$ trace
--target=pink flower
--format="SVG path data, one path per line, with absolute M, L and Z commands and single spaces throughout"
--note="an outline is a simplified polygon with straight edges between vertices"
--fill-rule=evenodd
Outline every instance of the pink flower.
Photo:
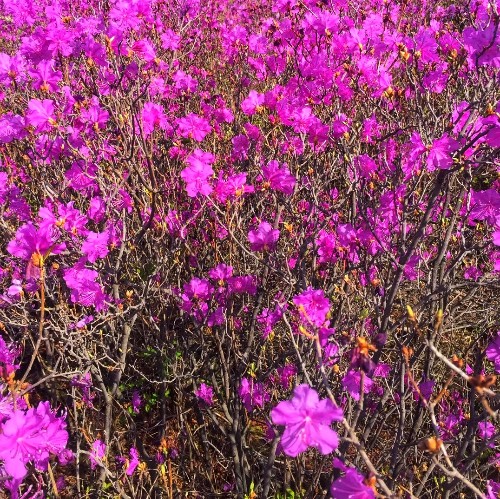
M 197 80 L 188 74 L 181 70 L 178 70 L 173 76 L 172 78 L 175 83 L 175 88 L 183 92 L 194 92 L 197 88 L 198 84 Z
M 8 243 L 7 250 L 12 255 L 28 261 L 28 266 L 26 272 L 26 277 L 38 278 L 45 259 L 51 254 L 58 254 L 66 249 L 65 243 L 56 243 L 54 235 L 49 226 L 41 227 L 37 230 L 31 222 L 29 222 L 18 229 L 15 238 Z
M 172 30 L 171 29 L 167 29 L 164 34 L 161 35 L 162 47 L 167 50 L 176 50 L 179 48 L 181 37 Z
M 71 302 L 78 303 L 84 306 L 94 306 L 98 311 L 104 309 L 106 297 L 99 283 L 95 282 L 98 277 L 98 272 L 84 267 L 84 263 L 85 259 L 78 262 L 72 267 L 65 270 L 63 276 L 66 283 L 71 292 Z
M 12 142 L 14 140 L 23 138 L 26 134 L 24 119 L 20 116 L 7 113 L 0 117 L 0 144 Z
M 493 225 L 495 224 L 497 215 L 500 214 L 500 193 L 496 190 L 492 188 L 482 191 L 472 191 L 471 202 L 473 206 L 470 213 L 469 218 L 471 220 L 484 220 Z
M 330 309 L 330 302 L 325 296 L 323 290 L 314 290 L 312 287 L 308 287 L 303 293 L 294 297 L 293 302 L 298 308 L 301 318 L 307 322 L 312 324 L 318 327 L 322 327 L 325 323 L 327 319 L 327 315 Z
M 77 191 L 81 191 L 96 192 L 98 189 L 96 180 L 98 169 L 96 165 L 92 163 L 88 163 L 81 160 L 77 160 L 72 165 L 70 169 L 66 171 L 65 176 L 68 181 L 68 185 Z
M 488 480 L 487 485 L 486 495 L 486 499 L 498 499 L 498 498 L 500 494 L 500 484 L 499 482 L 495 482 L 492 480 Z
M 208 280 L 204 279 L 192 278 L 189 283 L 184 284 L 183 289 L 184 293 L 181 298 L 188 300 L 194 299 L 201 300 L 209 300 L 212 294 L 213 289 Z
M 20 366 L 14 363 L 16 359 L 21 353 L 20 349 L 11 344 L 7 345 L 2 337 L 0 335 L 0 377 L 6 378 Z M 0 420 L 2 415 L 0 410 Z
M 71 386 L 81 389 L 82 393 L 82 400 L 88 407 L 93 408 L 93 399 L 95 398 L 95 394 L 90 391 L 93 385 L 90 371 L 82 375 L 77 375 L 72 378 L 71 382 Z M 80 323 L 83 321 L 79 321 Z
M 355 371 L 351 370 L 343 377 L 342 384 L 344 388 L 351 396 L 355 400 L 359 402 L 361 394 L 361 379 L 362 375 L 359 371 Z M 370 392 L 373 386 L 373 381 L 365 374 L 363 374 L 363 394 Z
M 26 117 L 27 124 L 35 127 L 36 131 L 41 132 L 49 131 L 52 126 L 56 124 L 53 101 L 49 99 L 44 99 L 43 101 L 36 99 L 31 99 L 28 103 L 28 110 Z
M 249 140 L 247 136 L 242 134 L 240 134 L 232 138 L 233 151 L 232 152 L 234 158 L 239 159 L 246 159 L 248 156 L 248 150 L 250 146 Z
M 452 153 L 458 149 L 458 143 L 446 134 L 444 134 L 441 138 L 434 141 L 429 151 L 427 159 L 427 169 L 431 172 L 437 169 L 444 169 L 449 170 L 453 163 Z
M 134 390 L 131 401 L 133 412 L 137 414 L 141 411 L 140 410 L 142 404 L 142 400 L 140 395 L 138 391 Z
M 250 243 L 250 247 L 252 251 L 269 251 L 274 249 L 277 242 L 279 238 L 279 230 L 273 229 L 271 225 L 267 222 L 264 221 L 259 224 L 258 229 L 249 231 L 248 238 Z
M 255 382 L 252 378 L 248 378 L 244 377 L 241 381 L 240 389 L 239 390 L 239 394 L 245 407 L 248 412 L 251 412 L 254 408 L 258 407 L 262 408 L 267 401 L 268 401 L 270 397 L 268 393 L 266 392 L 262 383 Z
M 132 46 L 132 51 L 136 53 L 142 59 L 147 62 L 151 62 L 155 60 L 156 54 L 153 46 L 150 41 L 146 39 L 142 39 L 135 42 Z
M 232 276 L 233 272 L 233 267 L 227 265 L 223 263 L 219 263 L 215 268 L 211 269 L 208 273 L 209 277 L 215 280 L 223 281 L 227 279 Z
M 489 146 L 494 147 L 500 147 L 500 126 L 496 126 L 495 128 L 491 129 L 485 137 L 485 141 Z
M 222 180 L 222 173 L 219 177 L 219 179 L 215 188 L 215 194 L 219 202 L 224 203 L 229 199 L 233 199 L 248 193 L 254 192 L 254 187 L 246 184 L 247 173 L 240 173 L 229 176 L 226 180 Z
M 168 127 L 168 122 L 163 109 L 161 105 L 150 102 L 145 102 L 142 112 L 142 126 L 144 134 L 147 138 L 151 133 L 153 133 L 156 126 L 165 131 Z
M 478 430 L 477 430 L 479 438 L 486 440 L 490 440 L 495 434 L 495 426 L 491 422 L 487 421 L 481 421 L 478 425 Z M 493 448 L 495 447 L 495 443 L 492 441 L 488 443 L 488 447 Z
M 293 193 L 296 181 L 295 177 L 291 174 L 286 164 L 280 169 L 278 161 L 273 160 L 268 163 L 268 165 L 262 168 L 264 177 L 269 183 L 270 187 L 275 190 L 282 192 L 287 195 L 292 195 Z
M 337 499 L 374 499 L 375 495 L 373 489 L 364 484 L 364 477 L 353 468 L 348 468 L 344 476 L 334 481 L 330 489 L 331 496 Z
M 233 276 L 227 278 L 228 290 L 229 295 L 234 294 L 238 294 L 247 293 L 251 295 L 255 295 L 257 291 L 256 281 L 256 277 L 251 275 L 244 276 L 239 276 L 231 277 Z
M 87 256 L 88 261 L 92 263 L 96 262 L 97 259 L 101 258 L 105 258 L 109 252 L 108 247 L 109 234 L 106 230 L 101 233 L 89 232 L 86 239 L 82 245 L 82 253 Z
M 196 114 L 191 113 L 185 117 L 177 119 L 177 124 L 179 128 L 179 132 L 182 137 L 191 138 L 199 142 L 200 142 L 211 132 L 212 128 L 206 119 L 202 118 Z
M 56 244 L 53 234 L 48 227 L 43 227 L 36 229 L 33 224 L 29 222 L 18 229 L 14 239 L 10 241 L 7 247 L 7 252 L 24 260 L 28 260 L 32 259 L 34 255 L 45 257 L 49 254 L 58 254 L 65 250 L 66 246 L 64 243 Z
M 91 452 L 89 453 L 89 457 L 91 465 L 91 470 L 95 469 L 97 465 L 101 465 L 102 459 L 105 455 L 106 451 L 106 445 L 100 440 L 95 440 L 92 446 Z
M 186 183 L 186 189 L 189 197 L 195 197 L 199 194 L 207 196 L 211 193 L 213 189 L 208 182 L 208 180 L 214 173 L 211 166 L 215 160 L 215 158 L 212 154 L 204 152 L 197 148 L 186 160 L 188 166 L 181 173 L 181 177 Z
M 58 83 L 62 77 L 62 73 L 59 71 L 54 71 L 53 68 L 54 60 L 44 60 L 38 64 L 37 70 L 32 70 L 29 72 L 30 76 L 34 79 L 33 83 L 33 87 L 38 90 L 46 92 L 50 91 L 55 92 L 58 90 Z
M 500 246 L 500 229 L 497 229 L 497 230 L 493 232 L 492 237 L 493 244 L 497 246 Z
M 209 406 L 213 405 L 213 395 L 214 397 L 213 389 L 212 387 L 205 384 L 206 383 L 201 383 L 197 391 L 196 389 L 195 395 L 206 404 Z
M 36 408 L 32 408 L 25 412 L 21 410 L 16 410 L 11 413 L 9 418 L 2 426 L 2 432 L 0 436 L 0 459 L 4 461 L 4 470 L 15 479 L 22 479 L 27 473 L 26 464 L 31 461 L 39 468 L 46 470 L 50 454 L 59 454 L 63 452 L 68 440 L 68 434 L 66 430 L 66 424 L 63 418 L 59 418 L 52 413 L 48 402 L 41 402 Z
M 132 475 L 139 464 L 139 457 L 138 452 L 136 448 L 132 447 L 130 450 L 130 459 L 128 460 L 128 464 L 126 470 L 126 475 L 130 476 Z
M 248 115 L 252 115 L 256 113 L 263 104 L 265 98 L 263 94 L 260 94 L 254 90 L 251 90 L 248 97 L 241 103 L 241 107 L 244 113 Z
M 96 131 L 100 129 L 105 129 L 107 123 L 109 119 L 109 112 L 101 107 L 98 99 L 94 97 L 92 100 L 91 106 L 87 109 L 82 110 L 81 115 L 83 121 Z
M 286 426 L 281 439 L 281 445 L 285 454 L 295 458 L 299 453 L 304 452 L 309 447 L 316 447 L 323 454 L 328 454 L 337 448 L 339 442 L 337 433 L 330 428 L 331 421 L 340 421 L 344 418 L 342 408 L 337 407 L 328 399 L 319 400 L 318 393 L 306 384 L 295 387 L 293 398 L 289 401 L 281 401 L 271 412 L 271 418 L 274 424 Z
M 500 331 L 498 331 L 496 336 L 494 340 L 490 343 L 486 349 L 486 356 L 489 360 L 495 364 L 495 371 L 500 373 Z

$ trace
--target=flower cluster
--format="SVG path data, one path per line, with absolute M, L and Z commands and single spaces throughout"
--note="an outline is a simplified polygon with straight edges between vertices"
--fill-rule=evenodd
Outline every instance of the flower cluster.
M 405 490 L 433 496 L 496 495 L 500 447 L 495 401 L 500 370 L 499 296 L 500 260 L 500 24 L 498 0 L 413 2 L 394 0 L 175 0 L 1 0 L 0 15 L 0 496 L 118 495 L 134 497 L 141 493 L 179 497 L 195 489 L 200 496 L 270 497 L 296 494 L 342 497 L 392 497 Z M 324 463 L 313 478 L 308 459 L 275 459 L 276 450 L 294 458 L 312 448 L 337 455 L 332 470 Z

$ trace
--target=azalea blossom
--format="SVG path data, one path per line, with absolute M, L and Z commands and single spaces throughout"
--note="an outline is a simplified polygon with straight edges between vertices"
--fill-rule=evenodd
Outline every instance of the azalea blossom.
M 330 490 L 332 497 L 336 499 L 373 499 L 376 497 L 373 489 L 364 483 L 364 477 L 356 470 L 352 468 L 348 468 L 345 473 L 345 475 L 339 478 L 332 483 Z
M 279 230 L 273 228 L 271 224 L 263 220 L 259 225 L 257 229 L 249 231 L 248 237 L 252 251 L 266 251 L 273 250 L 279 238 Z
M 181 173 L 181 177 L 186 183 L 186 189 L 189 197 L 195 197 L 199 194 L 207 196 L 213 191 L 213 189 L 208 181 L 214 172 L 211 166 L 215 160 L 215 158 L 212 154 L 196 149 L 186 160 L 187 166 Z
M 49 131 L 52 126 L 56 124 L 54 105 L 54 101 L 49 99 L 40 100 L 36 99 L 33 99 L 28 102 L 28 111 L 26 115 L 27 124 L 34 126 L 37 132 L 42 132 Z
M 271 419 L 275 425 L 284 425 L 285 429 L 280 442 L 285 454 L 294 457 L 311 447 L 315 447 L 323 454 L 328 454 L 337 448 L 339 441 L 337 433 L 329 427 L 333 421 L 343 421 L 343 410 L 336 406 L 328 399 L 320 400 L 317 392 L 306 384 L 300 384 L 295 389 L 291 401 L 281 401 L 271 412 Z
M 214 394 L 213 389 L 211 386 L 204 384 L 206 383 L 201 383 L 198 389 L 197 391 L 196 389 L 195 395 L 206 404 L 209 406 L 213 405 L 213 400 Z
M 262 167 L 264 178 L 269 182 L 269 186 L 273 189 L 282 192 L 287 195 L 292 195 L 295 187 L 296 179 L 290 172 L 287 165 L 283 164 L 281 169 L 277 161 L 273 160 L 268 163 L 267 166 Z
M 322 290 L 316 290 L 309 286 L 307 290 L 293 298 L 293 303 L 297 306 L 300 315 L 303 320 L 315 326 L 320 327 L 325 324 L 330 308 L 330 303 Z
M 40 469 L 46 470 L 50 454 L 58 455 L 65 449 L 68 439 L 64 418 L 56 416 L 51 410 L 48 402 L 40 402 L 36 408 L 32 408 L 27 411 L 15 410 L 9 415 L 9 419 L 2 425 L 2 431 L 0 435 L 0 460 L 3 460 L 6 473 L 18 480 L 24 478 L 27 473 L 26 465 L 31 461 Z
M 492 342 L 491 341 L 486 350 L 486 355 L 487 359 L 494 363 L 496 372 L 500 374 L 500 331 L 498 331 L 496 336 Z
M 105 443 L 100 440 L 95 440 L 92 445 L 91 452 L 89 453 L 89 457 L 91 465 L 91 469 L 95 469 L 97 465 L 101 465 L 101 464 L 106 452 L 106 447 Z
M 182 137 L 191 138 L 198 142 L 200 142 L 211 132 L 212 128 L 207 120 L 193 113 L 191 113 L 185 117 L 177 119 L 177 123 L 179 132 Z

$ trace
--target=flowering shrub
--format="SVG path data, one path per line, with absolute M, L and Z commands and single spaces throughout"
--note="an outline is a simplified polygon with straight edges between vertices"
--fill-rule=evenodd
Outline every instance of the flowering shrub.
M 500 367 L 500 159 L 500 18 L 498 1 L 298 0 L 221 1 L 187 0 L 34 1 L 2 0 L 0 13 L 0 495 L 16 497 L 213 497 L 397 497 L 496 497 L 500 488 L 497 377 Z

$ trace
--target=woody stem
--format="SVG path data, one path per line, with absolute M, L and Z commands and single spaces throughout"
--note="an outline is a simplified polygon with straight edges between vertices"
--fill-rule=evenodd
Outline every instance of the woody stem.
M 43 338 L 43 334 L 45 315 L 45 292 L 44 279 L 45 277 L 43 263 L 40 269 L 40 319 L 39 323 L 38 336 L 36 344 L 28 366 L 21 380 L 21 385 L 24 383 L 30 372 L 33 366 L 35 360 L 38 354 L 39 349 Z

